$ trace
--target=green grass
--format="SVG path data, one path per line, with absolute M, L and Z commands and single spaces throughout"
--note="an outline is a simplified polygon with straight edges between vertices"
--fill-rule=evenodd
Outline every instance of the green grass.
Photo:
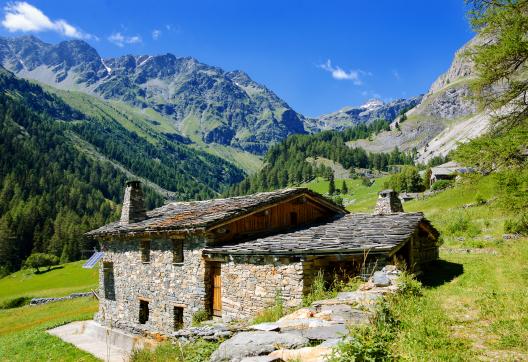
M 378 194 L 384 187 L 384 184 L 388 177 L 380 177 L 382 178 L 377 178 L 371 186 L 364 186 L 361 179 L 344 179 L 350 192 L 346 195 L 340 194 L 343 198 L 344 204 L 349 211 L 354 212 L 371 212 L 374 208 Z M 301 185 L 319 193 L 324 194 L 328 193 L 329 181 L 319 177 L 314 180 L 314 181 Z M 343 179 L 336 179 L 335 182 L 336 188 L 340 189 L 342 185 Z
M 84 320 L 92 318 L 97 309 L 97 302 L 90 298 L 81 298 L 72 300 L 37 306 L 28 306 L 6 310 L 0 310 L 0 360 L 7 361 L 99 361 L 95 357 L 74 347 L 74 346 L 46 333 L 47 329 L 62 325 L 77 320 Z
M 208 361 L 210 356 L 218 347 L 220 343 L 218 342 L 211 342 L 203 340 L 198 340 L 198 341 L 186 344 L 176 344 L 174 345 L 169 342 L 162 343 L 159 346 L 152 350 L 146 349 L 134 352 L 131 357 L 131 362 L 162 362 L 166 361 L 185 362 L 199 362 Z
M 81 268 L 85 261 L 79 261 L 61 265 L 60 268 L 55 269 L 39 274 L 35 274 L 33 269 L 25 269 L 12 274 L 0 279 L 0 304 L 8 300 L 20 297 L 55 297 L 64 296 L 76 292 L 88 291 L 97 287 L 98 279 L 98 268 L 88 269 Z
M 396 316 L 400 321 L 400 331 L 393 347 L 399 356 L 407 360 L 422 360 L 423 356 L 428 356 L 430 361 L 464 361 L 484 359 L 505 361 L 510 360 L 526 360 L 528 356 L 528 292 L 526 288 L 528 269 L 525 262 L 528 257 L 528 239 L 505 243 L 496 247 L 497 255 L 481 254 L 441 254 L 442 261 L 426 275 L 424 293 L 423 297 L 412 297 L 401 300 L 395 307 Z
M 398 321 L 398 329 L 391 345 L 391 352 L 397 359 L 415 361 L 456 361 L 495 360 L 499 361 L 528 360 L 528 291 L 526 287 L 528 278 L 528 238 L 506 241 L 502 239 L 504 221 L 513 216 L 506 210 L 502 209 L 494 199 L 498 187 L 493 175 L 457 183 L 455 187 L 425 199 L 415 200 L 403 204 L 405 211 L 422 211 L 441 233 L 445 244 L 441 249 L 441 260 L 423 273 L 423 295 L 400 298 L 391 304 L 392 312 Z M 361 202 L 347 206 L 350 211 L 372 211 L 376 201 L 376 194 L 360 188 L 359 192 L 363 197 Z M 485 253 L 453 253 L 448 249 L 461 248 L 486 248 Z M 468 204 L 476 204 L 484 199 L 486 204 L 464 208 Z M 352 194 L 359 191 L 351 188 Z

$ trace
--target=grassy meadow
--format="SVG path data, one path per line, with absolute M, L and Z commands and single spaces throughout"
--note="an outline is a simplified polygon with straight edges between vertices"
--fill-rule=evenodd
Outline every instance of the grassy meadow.
M 420 296 L 409 296 L 398 298 L 391 303 L 392 312 L 397 321 L 397 331 L 390 345 L 392 358 L 414 361 L 472 361 L 477 360 L 500 361 L 515 361 L 528 360 L 528 261 L 528 238 L 504 240 L 504 221 L 513 216 L 496 204 L 495 195 L 498 186 L 492 175 L 475 180 L 463 180 L 454 187 L 424 199 L 414 200 L 403 204 L 404 210 L 409 212 L 422 211 L 442 234 L 441 260 L 434 264 L 419 278 L 423 284 Z M 384 179 L 378 179 L 371 187 L 365 186 L 358 180 L 346 180 L 350 195 L 342 195 L 347 209 L 352 212 L 372 212 L 377 199 L 377 192 L 383 188 Z M 305 186 L 319 192 L 328 192 L 328 182 L 319 179 Z M 340 188 L 343 180 L 335 180 L 336 187 Z
M 26 305 L 18 308 L 0 309 L 0 361 L 97 361 L 95 357 L 76 348 L 72 345 L 64 342 L 60 339 L 45 332 L 48 329 L 74 321 L 91 319 L 98 308 L 95 298 L 88 297 L 34 306 Z M 80 261 L 61 265 L 36 275 L 33 270 L 22 270 L 0 279 L 0 305 L 20 297 L 59 297 L 96 288 L 98 277 L 98 268 L 90 269 L 85 269 L 81 267 L 84 261 Z
M 24 269 L 0 279 L 0 305 L 9 300 L 21 297 L 56 297 L 65 296 L 75 292 L 82 292 L 89 291 L 96 288 L 98 283 L 98 268 L 88 269 L 83 269 L 82 266 L 85 261 L 79 261 L 77 262 L 69 263 L 54 267 L 49 271 L 42 270 L 41 274 L 35 274 L 33 269 Z

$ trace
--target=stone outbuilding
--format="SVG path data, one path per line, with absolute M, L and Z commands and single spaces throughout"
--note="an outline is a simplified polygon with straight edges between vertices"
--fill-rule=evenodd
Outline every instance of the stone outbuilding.
M 448 162 L 431 168 L 430 184 L 431 185 L 440 180 L 454 180 L 457 176 L 461 174 L 465 174 L 473 172 L 474 170 L 470 168 L 462 166 L 456 162 L 452 161 Z
M 396 193 L 388 190 L 381 194 L 375 214 L 350 214 L 340 206 L 314 192 L 304 188 L 288 189 L 230 198 L 188 202 L 174 202 L 145 213 L 140 183 L 136 181 L 127 183 L 122 217 L 119 221 L 89 232 L 87 236 L 98 240 L 104 253 L 100 265 L 99 311 L 94 319 L 101 324 L 136 332 L 147 331 L 167 334 L 191 323 L 194 314 L 203 313 L 227 321 L 251 318 L 280 298 L 287 307 L 300 306 L 303 296 L 310 291 L 315 276 L 321 271 L 329 278 L 360 275 L 366 277 L 387 264 L 396 262 L 404 264 L 411 270 L 419 271 L 422 265 L 438 258 L 439 234 L 421 213 L 404 213 Z

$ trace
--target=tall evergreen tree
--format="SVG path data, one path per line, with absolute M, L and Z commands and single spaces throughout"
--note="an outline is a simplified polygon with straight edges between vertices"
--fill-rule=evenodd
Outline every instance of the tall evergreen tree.
M 349 191 L 348 188 L 346 181 L 347 180 L 343 180 L 341 189 L 341 193 L 344 194 L 348 194 Z
M 333 174 L 332 175 L 329 180 L 329 187 L 328 191 L 329 195 L 334 195 L 336 191 L 335 182 Z

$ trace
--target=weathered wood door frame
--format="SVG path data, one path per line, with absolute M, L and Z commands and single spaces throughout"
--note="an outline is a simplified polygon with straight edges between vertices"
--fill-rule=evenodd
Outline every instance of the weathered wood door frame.
M 211 282 L 211 302 L 210 300 L 211 308 L 211 312 L 213 317 L 222 317 L 222 295 L 221 284 L 222 286 L 221 277 L 221 263 L 217 262 L 211 262 L 210 266 Z

